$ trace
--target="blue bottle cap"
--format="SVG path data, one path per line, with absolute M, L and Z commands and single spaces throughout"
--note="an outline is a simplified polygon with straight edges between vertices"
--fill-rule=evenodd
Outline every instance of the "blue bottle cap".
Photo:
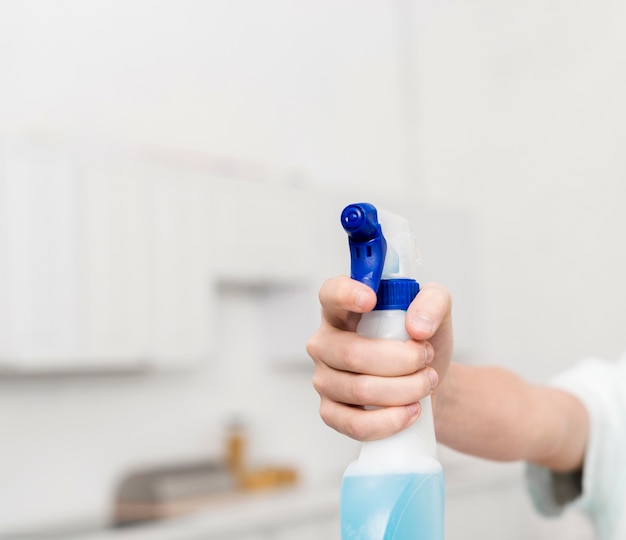
M 382 279 L 377 292 L 377 303 L 374 310 L 402 310 L 406 311 L 413 300 L 419 292 L 420 288 L 419 283 L 412 279 Z

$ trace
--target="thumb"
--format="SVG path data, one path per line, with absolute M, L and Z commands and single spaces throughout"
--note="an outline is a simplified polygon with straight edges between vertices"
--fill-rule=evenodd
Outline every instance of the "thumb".
M 447 289 L 443 286 L 437 283 L 428 283 L 422 287 L 420 291 L 407 310 L 406 325 L 407 331 L 412 338 L 419 341 L 428 340 L 437 332 L 443 323 L 450 320 L 451 308 L 451 296 Z

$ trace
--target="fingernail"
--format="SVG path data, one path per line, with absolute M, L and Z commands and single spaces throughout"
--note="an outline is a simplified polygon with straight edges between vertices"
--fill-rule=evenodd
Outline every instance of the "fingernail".
M 427 316 L 420 313 L 416 313 L 411 319 L 411 325 L 414 329 L 429 333 L 433 332 L 434 325 L 433 321 Z
M 419 402 L 417 402 L 407 406 L 408 411 L 411 417 L 417 416 L 419 414 L 420 410 L 421 407 Z
M 432 361 L 433 360 L 433 356 L 431 348 L 429 346 L 425 346 L 424 348 L 424 352 L 425 358 L 424 363 L 425 365 L 429 365 Z
M 435 388 L 438 382 L 438 376 L 437 372 L 433 369 L 430 369 L 428 374 L 431 384 L 431 388 Z
M 356 306 L 360 309 L 364 309 L 368 300 L 368 296 L 369 296 L 366 292 L 362 291 L 358 293 L 357 294 L 355 301 Z

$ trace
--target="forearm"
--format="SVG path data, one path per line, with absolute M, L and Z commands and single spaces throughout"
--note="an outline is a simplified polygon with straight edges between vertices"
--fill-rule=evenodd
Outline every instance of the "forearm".
M 440 442 L 458 451 L 489 459 L 505 461 L 525 460 L 560 471 L 565 471 L 580 468 L 584 455 L 589 430 L 587 413 L 582 403 L 572 395 L 554 388 L 531 385 L 512 373 L 501 368 L 465 366 L 457 364 L 451 364 L 443 384 L 433 397 L 437 437 Z

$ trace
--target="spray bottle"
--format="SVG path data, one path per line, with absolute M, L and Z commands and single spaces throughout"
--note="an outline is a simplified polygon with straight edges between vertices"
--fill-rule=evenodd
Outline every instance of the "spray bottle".
M 443 540 L 444 494 L 444 481 L 442 467 L 436 456 L 436 443 L 430 395 L 421 401 L 421 415 L 408 429 L 386 439 L 362 443 L 358 459 L 349 465 L 344 474 L 341 491 L 340 510 L 342 540 Z M 368 202 L 348 205 L 341 214 L 341 222 L 349 238 L 351 261 L 351 277 L 368 285 L 377 293 L 377 304 L 373 311 L 363 314 L 356 331 L 366 337 L 401 340 L 410 340 L 405 328 L 406 309 L 420 290 L 416 279 L 418 258 L 416 242 L 407 221 L 398 216 L 381 211 L 379 216 L 377 209 Z

